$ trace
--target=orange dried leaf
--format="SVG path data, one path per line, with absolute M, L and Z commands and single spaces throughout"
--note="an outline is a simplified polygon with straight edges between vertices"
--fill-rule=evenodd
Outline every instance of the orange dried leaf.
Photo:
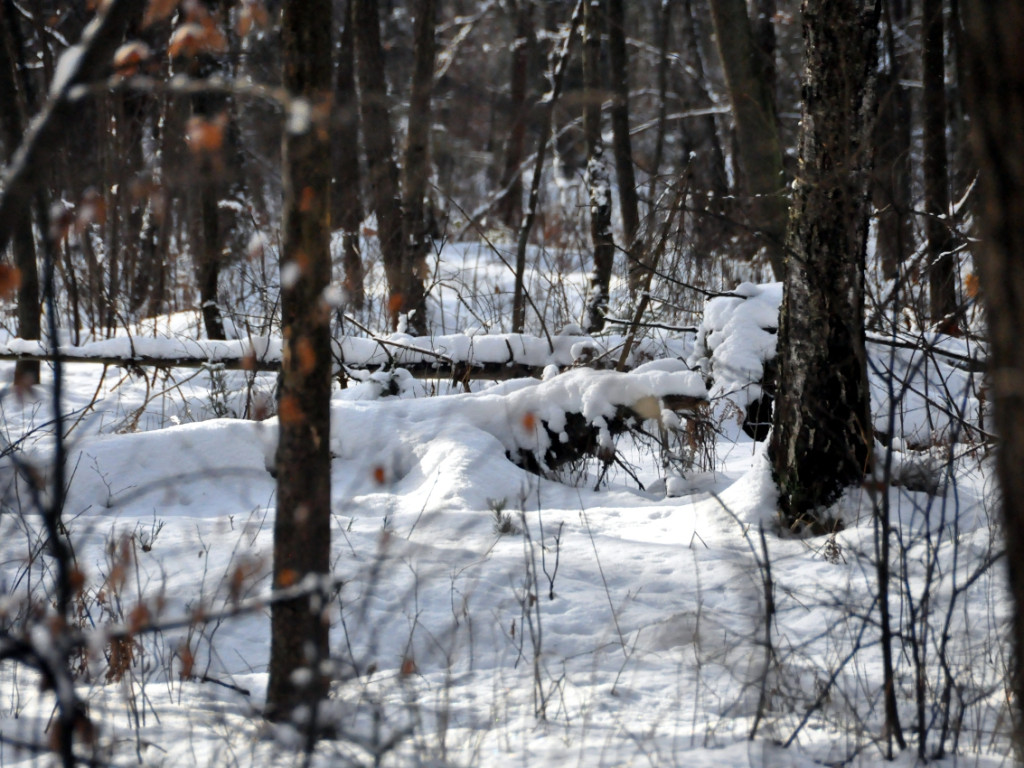
M 131 632 L 134 633 L 146 627 L 150 622 L 150 612 L 148 606 L 144 603 L 139 603 L 132 611 L 129 617 L 129 627 Z
M 375 482 L 379 485 L 384 485 L 387 480 L 387 476 L 386 471 L 384 467 L 380 465 L 373 468 L 373 477 Z
M 400 672 L 402 676 L 407 676 L 416 674 L 417 670 L 416 664 L 412 658 L 406 656 L 402 662 Z
M 277 588 L 287 588 L 295 585 L 299 579 L 299 572 L 293 569 L 282 569 L 278 575 L 277 584 Z
M 529 432 L 535 431 L 536 423 L 536 417 L 533 412 L 527 411 L 522 418 L 522 424 L 525 430 Z
M 148 61 L 151 56 L 151 51 L 145 43 L 138 41 L 134 41 L 123 44 L 114 54 L 113 65 L 116 73 L 121 76 L 128 77 L 137 74 L 142 64 Z
M 0 298 L 11 298 L 21 285 L 21 271 L 16 267 L 9 264 L 0 264 Z
M 246 6 L 239 13 L 236 24 L 236 34 L 240 37 L 246 37 L 252 29 L 254 24 L 253 14 L 250 7 Z
M 226 126 L 226 120 L 221 116 L 211 121 L 199 116 L 193 116 L 188 122 L 186 127 L 187 141 L 190 148 L 195 154 L 209 154 L 217 152 L 222 148 L 224 140 L 224 130 Z
M 394 315 L 401 311 L 404 304 L 404 296 L 400 293 L 394 293 L 389 297 L 388 304 L 388 308 L 389 314 Z
M 965 277 L 965 291 L 968 297 L 975 298 L 979 295 L 980 289 L 980 281 L 976 273 L 971 272 Z
M 184 680 L 192 677 L 195 660 L 194 655 L 188 645 L 179 646 L 178 655 L 181 661 L 181 669 L 179 673 L 179 677 Z
M 144 28 L 167 18 L 172 14 L 179 4 L 179 0 L 150 0 L 143 19 L 142 26 Z

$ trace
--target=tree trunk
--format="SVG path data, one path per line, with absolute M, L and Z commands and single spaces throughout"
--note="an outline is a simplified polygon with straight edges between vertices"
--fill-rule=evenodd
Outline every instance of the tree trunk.
M 886 5 L 887 11 L 885 41 L 888 65 L 880 75 L 879 90 L 879 107 L 875 130 L 875 163 L 873 197 L 877 221 L 877 251 L 884 277 L 890 280 L 897 279 L 901 267 L 913 250 L 913 236 L 909 214 L 911 207 L 911 108 L 909 91 L 902 83 L 907 67 L 907 57 L 896 45 L 895 30 L 903 31 L 907 20 L 907 0 L 889 0 Z
M 594 253 L 594 267 L 590 282 L 590 297 L 583 326 L 589 332 L 601 331 L 604 327 L 608 304 L 615 249 L 612 230 L 612 208 L 610 181 L 601 132 L 601 113 L 605 94 L 601 86 L 601 41 L 604 17 L 600 0 L 584 0 L 583 93 L 584 108 L 583 127 L 588 156 L 587 175 L 591 236 Z
M 957 306 L 954 258 L 949 216 L 949 181 L 946 142 L 946 111 L 944 49 L 945 38 L 942 0 L 924 0 L 922 12 L 923 30 L 923 143 L 924 206 L 926 215 L 927 259 L 927 270 L 930 293 L 930 313 L 932 322 L 940 325 L 940 329 L 950 331 L 955 327 Z
M 770 451 L 784 516 L 789 524 L 820 530 L 830 526 L 823 509 L 836 500 L 846 486 L 861 481 L 872 459 L 872 434 L 864 336 L 864 264 L 868 217 L 868 180 L 878 15 L 875 0 L 805 0 L 803 4 L 805 42 L 804 95 L 798 179 L 788 240 L 786 287 L 779 328 L 779 381 Z
M 360 248 L 360 228 L 364 217 L 360 191 L 361 179 L 358 150 L 359 142 L 359 126 L 358 101 L 355 76 L 355 43 L 353 31 L 352 4 L 350 0 L 345 3 L 344 22 L 337 54 L 334 112 L 334 184 L 332 190 L 332 226 L 342 229 L 344 282 L 348 302 L 356 309 L 362 309 L 365 304 L 364 270 Z
M 39 279 L 31 217 L 27 213 L 15 222 L 11 242 L 14 265 L 20 274 L 17 295 L 18 336 L 25 339 L 39 339 L 41 330 L 40 311 Z M 6 105 L 0 112 L 0 127 L 5 153 L 5 161 L 9 161 L 22 139 L 24 122 L 24 99 L 20 98 L 15 73 L 16 58 L 11 49 L 13 41 L 8 24 L 17 22 L 6 17 L 4 4 L 0 2 L 0 104 Z M 38 361 L 23 361 L 16 364 L 15 381 L 18 386 L 30 386 L 39 382 L 40 368 Z
M 629 66 L 626 44 L 625 17 L 623 0 L 607 0 L 607 28 L 612 102 L 610 116 L 613 133 L 613 148 L 623 228 L 623 247 L 629 263 L 629 284 L 631 293 L 635 293 L 644 282 L 642 271 L 633 268 L 637 263 L 637 238 L 639 231 L 639 208 L 637 186 L 634 169 L 629 120 Z
M 512 47 L 512 66 L 510 86 L 511 111 L 513 120 L 505 146 L 503 170 L 499 187 L 503 195 L 499 206 L 500 216 L 507 227 L 515 228 L 521 225 L 523 184 L 521 171 L 529 113 L 527 102 L 529 66 L 534 35 L 533 24 L 534 0 L 519 0 L 516 12 L 516 37 Z
M 784 248 L 788 208 L 785 192 L 782 157 L 773 98 L 764 79 L 744 0 L 710 0 L 711 15 L 733 112 L 740 165 L 744 174 L 747 194 L 751 197 L 751 224 L 761 237 L 776 278 L 781 279 L 785 273 Z
M 430 170 L 431 99 L 433 88 L 433 74 L 436 48 L 435 41 L 436 0 L 419 0 L 416 10 L 414 41 L 414 62 L 409 109 L 403 185 L 404 201 L 403 211 L 404 221 L 403 227 L 405 251 L 403 268 L 407 279 L 406 300 L 410 331 L 417 335 L 426 335 L 428 328 L 424 282 L 428 274 L 427 257 L 431 241 L 429 228 L 427 199 Z
M 282 332 L 285 342 L 280 379 L 279 442 L 276 456 L 277 506 L 274 528 L 273 584 L 276 590 L 300 584 L 309 574 L 325 578 L 329 571 L 330 541 L 330 395 L 331 391 L 330 312 L 323 297 L 330 280 L 331 264 L 329 243 L 330 137 L 327 107 L 331 97 L 331 0 L 291 0 L 285 3 L 282 20 L 283 84 L 291 94 L 309 101 L 314 122 L 299 132 L 287 130 L 283 142 L 282 170 L 284 194 L 282 233 Z M 266 714 L 276 720 L 289 719 L 303 706 L 310 736 L 316 733 L 315 704 L 327 694 L 328 680 L 322 664 L 329 658 L 327 604 L 322 594 L 273 604 L 271 615 L 271 651 Z M 309 681 L 300 684 L 299 671 L 308 669 Z
M 1020 42 L 1024 37 L 1024 7 L 1015 0 L 963 0 L 968 107 L 971 116 L 973 153 L 980 167 L 978 210 L 982 242 L 977 254 L 983 294 L 988 310 L 991 350 L 990 375 L 1001 439 L 997 456 L 997 472 L 1001 487 L 1007 571 L 1014 610 L 1012 633 L 1014 656 L 1010 680 L 1017 759 L 1024 760 L 1024 563 L 1017 554 L 1024 551 L 1024 412 L 1024 347 L 1019 336 L 1024 325 L 1024 188 L 1024 146 L 1020 139 L 1020 128 L 1024 123 L 1024 59 L 1020 54 Z
M 387 92 L 384 59 L 381 45 L 378 0 L 353 0 L 353 17 L 356 46 L 362 132 L 373 206 L 377 219 L 377 227 L 382 259 L 389 289 L 388 310 L 393 328 L 397 328 L 400 316 L 407 311 L 407 279 L 404 268 L 405 256 L 402 210 L 399 183 L 399 170 L 394 158 L 394 146 Z

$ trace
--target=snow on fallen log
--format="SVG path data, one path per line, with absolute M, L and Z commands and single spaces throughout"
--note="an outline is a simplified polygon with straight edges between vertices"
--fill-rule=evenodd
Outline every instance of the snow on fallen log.
M 332 407 L 332 452 L 339 457 L 352 457 L 367 449 L 353 434 L 389 434 L 418 443 L 428 442 L 435 433 L 464 429 L 484 431 L 500 442 L 511 460 L 531 471 L 544 471 L 589 455 L 608 456 L 614 452 L 614 436 L 647 419 L 661 419 L 670 424 L 679 423 L 674 411 L 694 411 L 707 401 L 707 393 L 702 376 L 675 359 L 647 363 L 630 372 L 577 368 L 556 375 L 551 368 L 543 380 L 523 379 L 502 383 L 482 392 L 411 400 L 394 399 L 336 402 Z
M 503 379 L 539 375 L 548 364 L 562 368 L 584 364 L 595 367 L 612 366 L 623 337 L 616 336 L 596 338 L 570 333 L 548 339 L 521 334 L 458 334 L 421 337 L 398 334 L 375 338 L 345 336 L 334 340 L 332 352 L 337 369 L 404 368 L 420 378 L 447 376 L 459 381 L 474 379 Z M 213 363 L 229 369 L 272 371 L 280 366 L 282 346 L 281 337 L 252 337 L 248 339 L 219 341 L 169 337 L 122 336 L 78 345 L 60 345 L 55 352 L 42 342 L 19 339 L 12 339 L 0 345 L 0 360 L 29 360 L 52 361 L 58 357 L 66 363 L 97 363 L 130 367 L 200 367 Z M 657 348 L 640 346 L 633 359 L 648 359 L 666 353 L 664 341 Z

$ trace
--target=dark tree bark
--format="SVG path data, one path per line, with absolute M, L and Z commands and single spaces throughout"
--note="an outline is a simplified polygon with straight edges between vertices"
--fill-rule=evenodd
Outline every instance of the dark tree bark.
M 846 486 L 860 481 L 871 462 L 872 434 L 863 323 L 864 295 L 864 264 L 868 216 L 868 181 L 878 14 L 876 0 L 804 0 L 803 7 L 805 43 L 804 96 L 798 177 L 789 232 L 785 293 L 779 329 L 779 381 L 770 451 L 784 516 L 790 524 L 825 528 L 824 508 L 836 500 Z
M 635 293 L 643 283 L 643 271 L 633 268 L 637 263 L 637 239 L 639 232 L 639 204 L 630 133 L 629 82 L 629 62 L 627 54 L 624 5 L 623 0 L 607 0 L 607 33 L 612 103 L 610 111 L 610 118 L 613 134 L 613 148 L 623 228 L 623 248 L 627 256 L 629 265 L 629 284 L 631 292 Z
M 522 217 L 522 200 L 523 190 L 521 165 L 523 157 L 529 114 L 529 108 L 527 103 L 528 91 L 529 64 L 533 51 L 534 37 L 533 18 L 535 5 L 533 0 L 519 0 L 516 9 L 516 37 L 512 47 L 512 64 L 510 84 L 510 106 L 513 120 L 505 145 L 503 170 L 500 183 L 503 196 L 499 205 L 499 211 L 502 221 L 510 228 L 519 227 Z
M 332 226 L 342 229 L 344 282 L 348 302 L 356 309 L 362 309 L 365 304 L 364 270 L 360 247 L 360 227 L 364 216 L 360 191 L 361 183 L 358 148 L 359 144 L 359 113 L 355 69 L 355 43 L 353 31 L 352 2 L 347 0 L 343 17 L 344 21 L 337 53 L 333 130 L 334 182 L 332 190 Z
M 949 179 L 946 140 L 946 110 L 944 48 L 945 38 L 942 0 L 924 0 L 922 10 L 923 34 L 923 160 L 925 224 L 927 243 L 927 270 L 930 293 L 930 319 L 950 331 L 954 325 L 957 308 L 954 256 L 949 217 Z
M 25 215 L 15 222 L 11 240 L 11 247 L 14 265 L 19 273 L 19 284 L 17 292 L 18 335 L 25 339 L 39 339 L 41 330 L 39 280 L 35 243 L 30 215 Z M 5 105 L 0 111 L 0 128 L 4 145 L 5 162 L 9 161 L 23 137 L 25 99 L 21 98 L 15 73 L 15 62 L 17 58 L 12 51 L 13 38 L 8 25 L 14 21 L 7 18 L 4 4 L 0 2 L 0 104 Z M 23 361 L 16 364 L 14 381 L 20 386 L 29 386 L 39 382 L 40 366 L 37 361 Z
M 610 181 L 601 130 L 601 116 L 604 92 L 601 86 L 601 43 L 604 17 L 600 0 L 584 0 L 583 93 L 584 106 L 583 127 L 588 156 L 587 175 L 591 235 L 593 250 L 594 267 L 590 281 L 590 297 L 584 322 L 585 330 L 595 332 L 603 329 L 608 306 L 611 274 L 613 269 L 615 249 L 612 230 L 612 206 Z
M 329 244 L 330 140 L 328 112 L 331 95 L 331 0 L 291 0 L 285 3 L 282 20 L 283 84 L 292 95 L 309 101 L 314 122 L 301 131 L 287 130 L 283 142 L 284 211 L 282 229 L 282 333 L 285 343 L 281 370 L 279 413 L 280 435 L 276 457 L 277 507 L 274 528 L 273 586 L 278 589 L 300 584 L 310 575 L 326 578 L 329 571 L 330 539 L 330 413 L 331 371 L 329 312 L 324 295 L 330 279 L 331 265 Z M 274 603 L 271 614 L 271 652 L 266 715 L 277 720 L 290 718 L 300 706 L 306 707 L 310 734 L 315 734 L 315 704 L 326 695 L 328 680 L 322 664 L 329 658 L 327 604 L 322 595 Z M 298 670 L 309 670 L 308 684 L 296 680 Z
M 740 166 L 744 174 L 747 194 L 751 197 L 751 224 L 761 236 L 776 278 L 781 279 L 785 275 L 784 243 L 786 232 L 788 205 L 785 195 L 782 154 L 773 99 L 763 75 L 744 0 L 710 0 L 711 14 L 734 117 Z
M 889 0 L 886 4 L 885 35 L 884 43 L 887 65 L 880 74 L 879 87 L 879 108 L 875 132 L 875 150 L 873 198 L 876 214 L 878 234 L 876 247 L 884 277 L 891 280 L 897 278 L 901 267 L 913 250 L 913 235 L 909 213 L 911 209 L 911 107 L 909 91 L 902 83 L 908 67 L 907 55 L 896 43 L 896 31 L 903 31 L 908 19 L 908 0 Z
M 422 335 L 427 333 L 426 299 L 424 283 L 428 273 L 427 258 L 431 240 L 427 201 L 430 172 L 430 154 L 431 104 L 436 46 L 434 35 L 436 20 L 436 0 L 419 0 L 416 9 L 414 40 L 414 62 L 409 109 L 403 184 L 403 235 L 405 248 L 403 269 L 407 280 L 406 309 L 409 313 L 409 326 L 412 333 Z
M 1024 192 L 1024 145 L 1019 137 L 1024 120 L 1024 59 L 1020 54 L 1020 42 L 1024 37 L 1024 6 L 1015 0 L 963 0 L 968 109 L 971 115 L 973 152 L 980 169 L 978 214 L 983 241 L 977 255 L 983 294 L 988 310 L 991 349 L 990 375 L 1001 438 L 997 455 L 997 472 L 1001 488 L 1007 572 L 1014 609 L 1012 636 L 1014 654 L 1010 681 L 1017 760 L 1024 760 L 1024 561 L 1018 555 L 1024 551 L 1024 414 L 1024 348 L 1020 336 L 1024 321 Z
M 362 132 L 373 207 L 376 217 L 382 259 L 389 289 L 388 308 L 393 328 L 397 328 L 400 315 L 407 311 L 407 278 L 404 266 L 406 260 L 402 229 L 403 223 L 398 167 L 395 161 L 391 118 L 387 100 L 387 85 L 383 52 L 381 45 L 378 0 L 353 0 L 353 19 L 357 58 L 357 73 L 360 90 L 360 108 Z

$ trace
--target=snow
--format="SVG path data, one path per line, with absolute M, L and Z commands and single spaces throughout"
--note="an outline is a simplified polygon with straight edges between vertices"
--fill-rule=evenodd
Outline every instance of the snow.
M 429 359 L 432 352 L 465 362 L 523 363 L 545 369 L 542 379 L 514 379 L 463 393 L 432 396 L 407 374 L 351 369 L 356 382 L 334 392 L 331 410 L 333 576 L 342 586 L 330 607 L 332 651 L 340 670 L 323 715 L 337 725 L 340 737 L 320 743 L 311 764 L 432 765 L 622 765 L 749 766 L 876 765 L 882 761 L 881 663 L 878 648 L 873 516 L 883 495 L 905 556 L 893 599 L 927 609 L 929 673 L 941 685 L 936 649 L 945 631 L 960 703 L 959 755 L 936 764 L 1005 765 L 1004 631 L 1009 614 L 1000 567 L 981 568 L 999 547 L 989 456 L 968 428 L 986 413 L 974 374 L 941 355 L 871 343 L 876 420 L 883 425 L 894 408 L 899 433 L 892 438 L 893 480 L 849 490 L 834 510 L 847 526 L 832 537 L 798 540 L 779 528 L 767 450 L 721 418 L 708 440 L 712 463 L 701 465 L 689 414 L 662 409 L 667 394 L 748 403 L 774 350 L 781 286 L 744 284 L 708 301 L 693 352 L 666 356 L 666 346 L 645 341 L 630 373 L 571 367 L 582 355 L 615 356 L 618 337 L 585 338 L 573 327 L 549 340 L 478 327 L 426 337 L 344 338 L 336 351 L 348 366 Z M 266 687 L 270 620 L 257 600 L 268 595 L 276 480 L 268 473 L 276 443 L 276 419 L 213 418 L 220 406 L 240 415 L 247 400 L 271 395 L 274 374 L 207 371 L 140 376 L 77 362 L 66 367 L 64 408 L 70 475 L 64 518 L 85 582 L 74 616 L 89 640 L 77 688 L 97 725 L 104 763 L 152 765 L 289 765 L 302 763 L 300 736 L 259 718 Z M 53 442 L 48 375 L 39 393 L 0 398 L 6 452 L 0 470 L 6 492 L 0 522 L 0 622 L 11 627 L 53 577 L 25 479 L 16 480 L 11 457 L 49 474 Z M 637 479 L 616 466 L 602 479 L 598 462 L 531 474 L 510 460 L 523 450 L 539 452 L 564 429 L 568 412 L 599 428 L 621 407 L 647 403 L 646 440 L 601 434 Z M 47 762 L 15 743 L 47 743 L 53 696 L 26 667 L 4 664 L 0 680 L 0 765 Z M 162 329 L 62 348 L 86 356 L 207 357 L 280 356 L 280 342 L 271 336 L 220 342 L 189 340 L 181 318 L 166 318 Z M 136 637 L 134 665 L 122 681 L 105 681 L 111 627 L 128 626 L 140 600 L 163 629 Z M 914 725 L 913 670 L 908 646 L 896 655 L 901 714 L 907 732 Z M 773 658 L 765 655 L 765 550 L 774 586 Z M 969 357 L 978 351 L 952 340 L 936 339 L 941 351 Z M 49 625 L 35 621 L 30 631 L 49 647 Z M 894 393 L 885 384 L 889 369 L 907 384 Z M 502 513 L 518 532 L 499 533 Z M 31 351 L 28 343 L 10 341 L 9 351 Z M 939 408 L 953 402 L 961 419 Z M 914 764 L 910 751 L 895 764 Z

